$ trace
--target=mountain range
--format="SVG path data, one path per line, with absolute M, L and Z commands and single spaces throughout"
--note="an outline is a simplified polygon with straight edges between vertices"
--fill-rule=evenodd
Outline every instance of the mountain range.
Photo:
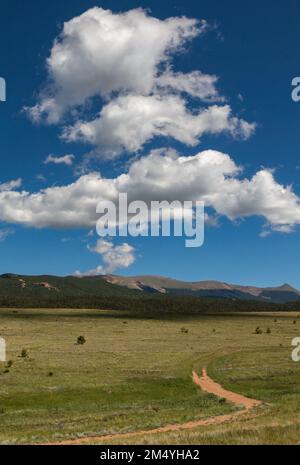
M 149 275 L 128 277 L 113 275 L 95 276 L 78 278 L 73 276 L 62 277 L 54 276 L 28 276 L 13 274 L 5 274 L 0 276 L 0 297 L 39 297 L 39 298 L 62 295 L 66 297 L 102 296 L 123 297 L 138 297 L 144 295 L 156 294 L 161 296 L 166 295 L 177 295 L 186 296 L 224 298 L 236 300 L 248 300 L 272 303 L 283 303 L 300 301 L 300 291 L 287 284 L 277 287 L 260 287 L 235 285 L 217 281 L 205 281 L 187 282 L 160 276 L 153 276 Z
M 110 275 L 108 276 L 103 276 L 102 279 L 112 284 L 125 287 L 131 289 L 139 290 L 140 292 L 199 296 L 228 298 L 246 300 L 255 300 L 269 302 L 280 303 L 291 302 L 300 300 L 300 291 L 287 284 L 276 287 L 264 287 L 246 286 L 231 284 L 225 282 L 213 281 L 206 281 L 186 282 L 160 276 L 143 276 L 125 277 Z

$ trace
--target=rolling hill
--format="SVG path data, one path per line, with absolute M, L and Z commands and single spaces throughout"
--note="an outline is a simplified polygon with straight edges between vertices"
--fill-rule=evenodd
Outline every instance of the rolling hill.
M 138 295 L 137 291 L 112 284 L 100 277 L 93 277 L 79 278 L 71 276 L 63 277 L 45 275 L 37 276 L 28 276 L 12 274 L 4 274 L 0 276 L 0 297 L 6 297 L 10 296 L 19 297 L 35 297 L 40 298 L 45 297 L 48 299 L 56 299 L 60 296 L 71 297 L 98 296 L 125 297 L 133 297 Z

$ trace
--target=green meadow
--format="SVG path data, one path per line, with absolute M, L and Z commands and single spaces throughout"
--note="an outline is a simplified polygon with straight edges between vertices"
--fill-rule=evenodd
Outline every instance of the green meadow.
M 166 433 L 146 434 L 108 441 L 125 444 L 259 444 L 298 443 L 300 435 L 300 364 L 291 360 L 291 340 L 300 334 L 300 317 L 294 313 L 269 314 L 169 315 L 162 317 L 157 313 L 150 315 L 115 311 L 47 309 L 0 309 L 0 336 L 7 340 L 7 362 L 0 362 L 0 444 L 44 443 L 86 437 L 101 436 L 152 429 L 166 425 L 213 417 L 235 411 L 239 408 L 212 395 L 202 392 L 192 383 L 192 370 L 199 372 L 206 366 L 211 377 L 228 389 L 263 401 L 250 418 L 239 417 L 233 422 Z M 81 335 L 86 342 L 79 345 L 77 341 Z

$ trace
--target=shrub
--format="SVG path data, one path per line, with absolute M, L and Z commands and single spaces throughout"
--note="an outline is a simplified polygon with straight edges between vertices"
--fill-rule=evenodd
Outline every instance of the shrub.
M 263 332 L 261 328 L 259 327 L 258 326 L 255 330 L 255 334 L 262 334 Z
M 13 363 L 12 359 L 11 361 L 10 359 L 7 363 L 6 367 L 8 368 L 12 367 Z
M 49 377 L 53 377 L 53 372 L 49 371 L 51 372 L 48 372 L 47 376 Z
M 86 340 L 84 336 L 79 336 L 77 339 L 77 345 L 84 345 L 86 342 Z
M 186 334 L 190 331 L 189 330 L 185 328 L 181 328 L 181 333 Z
M 268 327 L 266 331 L 267 334 L 271 334 L 271 329 Z
M 27 358 L 28 357 L 28 353 L 26 349 L 22 349 L 21 354 L 21 358 Z

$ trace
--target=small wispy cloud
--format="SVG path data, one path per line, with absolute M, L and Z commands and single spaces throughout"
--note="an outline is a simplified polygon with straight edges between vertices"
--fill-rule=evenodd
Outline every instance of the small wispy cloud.
M 4 183 L 0 183 L 0 192 L 9 191 L 13 189 L 16 189 L 20 187 L 22 183 L 22 179 L 20 178 L 13 180 Z
M 43 174 L 40 174 L 36 175 L 36 178 L 37 180 L 42 182 L 46 182 L 46 178 Z
M 15 233 L 15 231 L 13 229 L 9 228 L 3 228 L 5 229 L 0 229 L 0 243 L 4 242 L 7 238 L 9 236 Z
M 46 159 L 45 158 L 44 164 L 51 164 L 49 163 L 58 164 L 63 164 L 67 166 L 71 166 L 75 157 L 74 155 L 70 154 L 69 154 L 62 156 L 55 156 L 50 154 Z

